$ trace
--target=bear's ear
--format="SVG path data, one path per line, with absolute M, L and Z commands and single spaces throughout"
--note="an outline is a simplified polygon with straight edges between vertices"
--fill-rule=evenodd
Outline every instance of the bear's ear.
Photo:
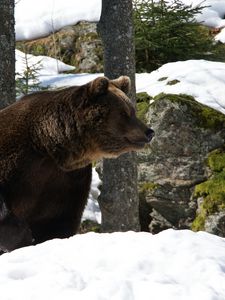
M 94 96 L 98 96 L 106 94 L 106 93 L 108 89 L 109 83 L 109 79 L 105 77 L 99 77 L 94 80 L 90 82 L 89 89 L 89 91 L 90 95 Z
M 130 92 L 131 86 L 131 81 L 129 77 L 127 76 L 121 76 L 118 78 L 110 81 L 110 82 L 120 89 L 126 94 L 128 94 Z

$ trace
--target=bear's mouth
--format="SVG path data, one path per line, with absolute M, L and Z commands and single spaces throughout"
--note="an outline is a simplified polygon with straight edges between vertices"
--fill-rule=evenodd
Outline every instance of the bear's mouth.
M 144 140 L 130 140 L 129 138 L 125 138 L 126 141 L 129 145 L 134 146 L 139 149 L 144 148 L 144 147 L 148 141 Z

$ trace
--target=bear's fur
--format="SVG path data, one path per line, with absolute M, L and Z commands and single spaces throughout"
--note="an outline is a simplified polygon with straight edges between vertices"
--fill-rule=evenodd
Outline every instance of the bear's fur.
M 2 196 L 0 194 L 0 225 L 1 223 L 0 230 L 0 254 L 7 252 L 19 247 L 29 245 L 32 243 L 32 234 L 30 229 L 28 225 L 25 221 L 18 219 L 13 213 L 9 211 Z
M 1 199 L 4 204 L 0 206 L 0 212 L 5 209 L 0 220 L 0 249 L 8 251 L 31 243 L 30 229 L 36 244 L 49 239 L 68 237 L 76 233 L 79 227 L 81 218 L 87 199 L 91 182 L 92 170 L 91 161 L 106 157 L 115 157 L 128 151 L 141 149 L 152 137 L 153 131 L 136 118 L 133 105 L 127 95 L 130 87 L 130 81 L 128 77 L 122 76 L 117 79 L 111 81 L 104 77 L 100 77 L 82 86 L 76 86 L 54 91 L 39 92 L 25 96 L 19 101 L 0 111 L 0 187 Z M 17 234 L 15 228 L 16 221 L 23 232 L 27 232 L 27 238 L 21 233 L 21 241 L 14 242 L 11 238 L 3 246 L 7 231 Z M 12 220 L 14 227 L 9 230 Z

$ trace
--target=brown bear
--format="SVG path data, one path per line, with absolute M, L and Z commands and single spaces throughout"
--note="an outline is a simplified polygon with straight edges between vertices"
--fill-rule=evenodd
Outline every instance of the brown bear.
M 25 96 L 19 101 L 0 111 L 0 195 L 0 249 L 7 251 L 30 244 L 43 242 L 49 239 L 69 237 L 77 232 L 87 200 L 91 183 L 92 171 L 91 162 L 104 157 L 115 157 L 126 152 L 140 149 L 152 139 L 154 132 L 136 118 L 134 106 L 127 95 L 130 88 L 130 81 L 128 77 L 122 76 L 112 81 L 104 77 L 100 77 L 84 85 L 70 87 L 53 91 L 38 92 Z M 12 235 L 21 236 L 21 240 L 13 239 Z M 6 242 L 7 231 L 11 236 Z

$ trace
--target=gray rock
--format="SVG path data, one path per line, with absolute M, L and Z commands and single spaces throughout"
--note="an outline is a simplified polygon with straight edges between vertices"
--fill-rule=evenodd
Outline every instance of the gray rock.
M 210 233 L 218 235 L 222 237 L 225 237 L 225 211 L 217 213 L 216 213 L 207 217 L 205 223 L 205 231 L 209 232 Z
M 44 38 L 39 39 L 30 41 L 18 42 L 15 47 L 20 50 L 31 54 L 38 55 L 46 55 L 52 57 L 57 58 L 68 64 L 72 65 L 76 67 L 75 71 L 76 73 L 83 72 L 103 72 L 103 50 L 101 40 L 97 33 L 97 27 L 96 23 L 80 22 L 73 26 L 67 26 L 57 32 L 55 32 L 48 36 Z
M 148 122 L 155 131 L 155 136 L 150 146 L 146 151 L 139 154 L 139 181 L 141 185 L 146 187 L 145 194 L 145 201 L 152 208 L 151 219 L 149 226 L 151 232 L 155 233 L 164 228 L 190 228 L 192 222 L 195 217 L 197 208 L 197 201 L 192 196 L 195 185 L 206 180 L 210 175 L 210 171 L 207 167 L 205 162 L 208 153 L 214 149 L 221 147 L 225 142 L 225 130 L 223 121 L 220 121 L 220 113 L 213 110 L 197 102 L 191 97 L 184 95 L 162 95 L 156 98 L 154 102 L 149 108 L 147 116 Z
M 161 215 L 160 215 L 154 208 L 150 214 L 150 216 L 152 219 L 149 225 L 149 231 L 155 233 L 157 233 L 163 230 L 169 229 L 170 228 L 174 228 L 172 224 L 165 218 Z

